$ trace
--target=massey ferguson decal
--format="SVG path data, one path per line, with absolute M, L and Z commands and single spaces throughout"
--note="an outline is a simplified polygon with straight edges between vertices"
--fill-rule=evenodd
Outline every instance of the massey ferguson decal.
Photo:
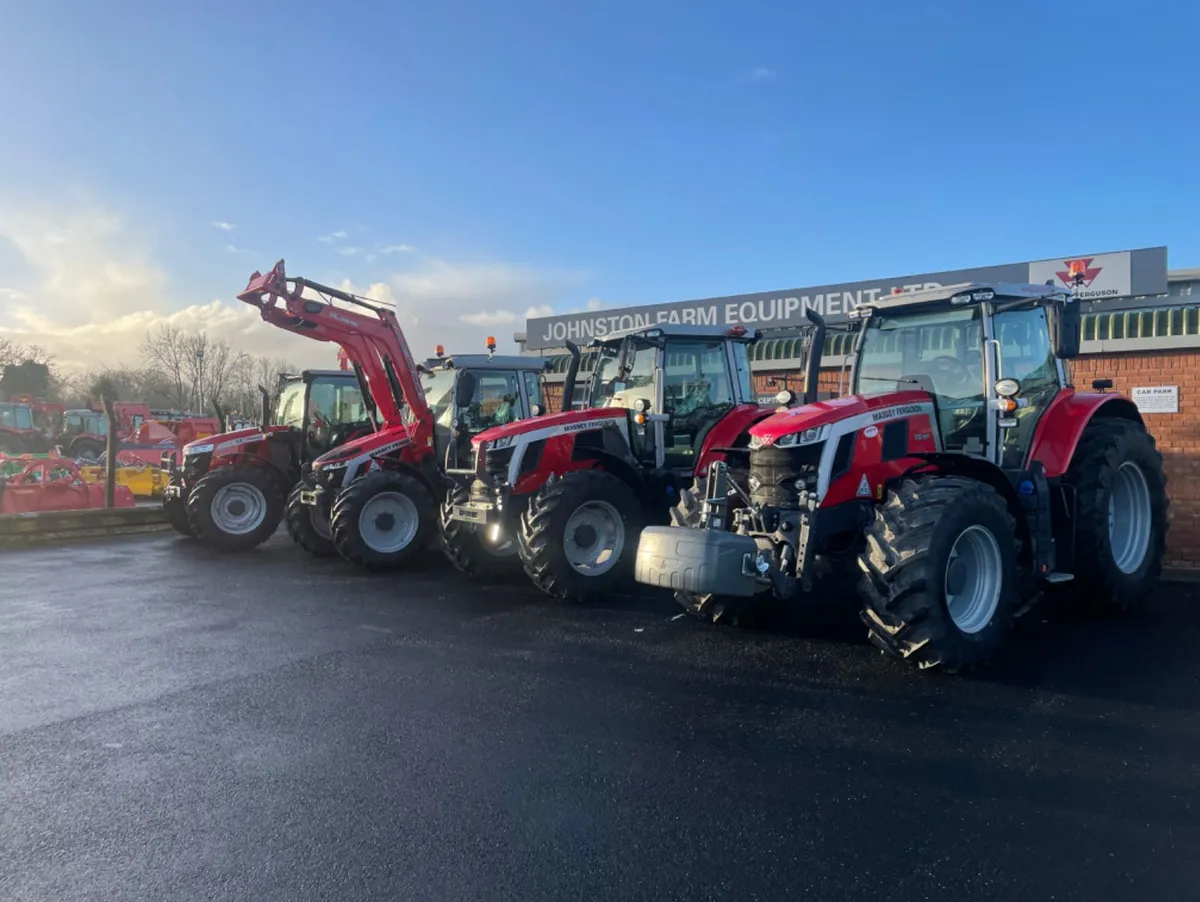
M 872 413 L 872 419 L 875 423 L 883 420 L 906 416 L 916 415 L 926 412 L 924 406 L 920 405 L 907 405 L 890 408 L 888 408 Z
M 368 453 L 373 456 L 383 455 L 399 449 L 412 443 L 408 438 L 403 438 L 386 444 L 376 448 L 370 449 Z
M 607 424 L 603 421 L 592 421 L 568 424 L 561 428 L 564 433 L 586 431 L 603 428 Z
M 264 439 L 266 435 L 258 433 L 253 435 L 223 442 L 217 445 L 213 451 L 220 452 L 244 445 L 254 443 Z

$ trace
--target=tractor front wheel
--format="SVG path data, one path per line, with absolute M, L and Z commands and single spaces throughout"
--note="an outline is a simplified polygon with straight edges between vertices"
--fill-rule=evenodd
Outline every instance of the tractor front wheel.
M 1014 534 L 1015 522 L 1004 499 L 989 485 L 965 477 L 933 476 L 905 479 L 876 510 L 874 522 L 866 529 L 866 548 L 859 556 L 862 616 L 872 642 L 884 650 L 923 669 L 937 667 L 953 673 L 981 665 L 1001 648 L 1020 602 L 1019 544 Z
M 1076 492 L 1075 543 L 1075 577 L 1062 587 L 1084 605 L 1126 610 L 1139 606 L 1151 592 L 1161 572 L 1168 521 L 1168 501 L 1162 457 L 1153 438 L 1142 424 L 1129 420 L 1098 416 L 1087 425 L 1063 480 Z
M 107 449 L 105 444 L 96 439 L 79 439 L 71 444 L 69 453 L 72 458 L 93 463 L 99 462 L 105 455 Z
M 283 515 L 286 491 L 278 473 L 267 466 L 236 464 L 220 467 L 210 472 L 194 485 L 187 500 L 189 525 L 199 539 L 225 551 L 244 551 L 258 546 L 271 537 L 278 527 Z
M 547 594 L 564 601 L 581 602 L 587 601 L 623 582 L 631 581 L 638 540 L 644 520 L 641 504 L 630 486 L 613 474 L 599 470 L 578 470 L 546 483 L 530 500 L 528 508 L 522 514 L 518 531 L 518 551 L 526 573 L 537 587 Z
M 186 495 L 183 494 L 184 487 L 180 479 L 176 477 L 170 480 L 169 485 L 178 487 L 182 490 L 179 496 L 171 497 L 163 496 L 163 511 L 168 524 L 179 534 L 189 538 L 195 538 L 196 534 L 188 521 Z
M 293 487 L 287 501 L 284 520 L 288 532 L 294 543 L 303 550 L 317 557 L 336 557 L 338 552 L 333 541 L 329 517 L 319 506 L 304 505 L 299 501 L 302 491 L 314 489 L 315 482 L 312 476 L 308 475 Z
M 331 526 L 334 545 L 341 556 L 358 566 L 373 570 L 393 569 L 406 565 L 426 547 L 436 525 L 434 501 L 426 485 L 411 475 L 397 471 L 380 470 L 354 480 L 339 493 L 332 507 Z
M 471 576 L 491 576 L 509 569 L 518 562 L 516 538 L 498 536 L 499 542 L 489 541 L 476 525 L 452 519 L 450 515 L 453 505 L 463 503 L 468 500 L 468 490 L 464 487 L 456 485 L 449 490 L 440 510 L 440 541 L 443 552 L 457 570 Z

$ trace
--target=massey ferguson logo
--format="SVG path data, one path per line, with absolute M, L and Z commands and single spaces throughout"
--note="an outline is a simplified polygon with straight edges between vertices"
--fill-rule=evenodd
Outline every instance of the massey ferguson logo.
M 602 428 L 605 424 L 601 422 L 584 422 L 580 423 L 568 424 L 563 427 L 563 432 L 578 432 Z
M 1056 271 L 1057 276 L 1067 287 L 1078 287 L 1089 288 L 1104 268 L 1099 266 L 1094 267 L 1090 266 L 1095 258 L 1082 258 L 1063 261 L 1066 267 L 1066 271 Z
M 909 416 L 923 413 L 924 409 L 919 405 L 902 406 L 890 408 L 874 412 L 872 415 L 873 422 L 877 422 L 887 419 L 898 417 Z

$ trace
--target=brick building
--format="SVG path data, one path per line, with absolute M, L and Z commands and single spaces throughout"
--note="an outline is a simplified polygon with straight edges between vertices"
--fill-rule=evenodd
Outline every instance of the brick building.
M 1069 365 L 1073 383 L 1087 390 L 1095 378 L 1112 378 L 1114 390 L 1130 396 L 1135 388 L 1166 387 L 1178 401 L 1178 412 L 1142 413 L 1164 456 L 1172 507 L 1166 566 L 1200 570 L 1200 269 L 1166 271 L 1166 247 L 1142 250 L 986 268 L 795 291 L 791 293 L 771 293 L 607 311 L 597 316 L 607 317 L 615 329 L 641 323 L 622 321 L 638 315 L 649 320 L 688 315 L 674 310 L 702 310 L 706 304 L 725 315 L 725 322 L 746 322 L 745 313 L 788 312 L 793 323 L 800 319 L 788 302 L 798 299 L 812 307 L 825 302 L 824 316 L 833 322 L 834 298 L 839 296 L 842 314 L 865 293 L 890 290 L 889 280 L 905 291 L 928 284 L 953 284 L 964 281 L 1038 281 L 1048 271 L 1059 277 L 1065 264 L 1081 264 L 1093 278 L 1090 291 L 1076 291 L 1085 302 L 1082 354 Z M 755 387 L 762 402 L 768 402 L 787 378 L 791 386 L 797 385 L 800 365 L 798 343 L 793 337 L 761 338 L 751 353 Z M 556 410 L 568 359 L 561 346 L 553 346 L 556 329 L 581 344 L 571 315 L 530 321 L 526 331 L 514 336 L 524 351 L 552 357 L 548 403 Z M 822 356 L 821 391 L 844 392 L 843 373 L 850 336 L 843 332 L 830 332 Z M 591 355 L 585 353 L 579 379 L 585 380 L 590 371 Z M 529 339 L 536 334 L 544 336 L 540 343 Z M 586 333 L 586 320 L 578 330 Z

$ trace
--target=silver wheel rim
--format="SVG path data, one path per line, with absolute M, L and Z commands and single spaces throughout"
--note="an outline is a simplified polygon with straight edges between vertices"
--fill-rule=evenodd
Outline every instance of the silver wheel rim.
M 210 509 L 211 517 L 215 525 L 224 533 L 230 535 L 246 535 L 257 529 L 265 521 L 268 505 L 265 496 L 257 487 L 247 483 L 235 483 L 221 487 L 215 494 Z
M 400 492 L 388 491 L 377 494 L 366 502 L 358 519 L 359 532 L 365 544 L 374 552 L 384 554 L 397 553 L 410 545 L 418 532 L 419 520 L 416 506 L 408 496 Z
M 331 525 L 329 519 L 319 505 L 313 505 L 310 509 L 310 524 L 316 535 L 323 539 L 330 540 L 332 539 Z
M 999 604 L 1003 582 L 1003 564 L 998 541 L 990 530 L 980 525 L 972 525 L 961 532 L 952 546 L 945 574 L 944 590 L 948 612 L 956 627 L 962 632 L 968 634 L 978 633 L 991 623 Z
M 571 567 L 580 574 L 591 577 L 600 576 L 612 569 L 620 558 L 625 542 L 625 527 L 621 516 L 614 506 L 605 501 L 593 500 L 580 505 L 572 514 L 566 525 L 563 545 L 566 557 Z
M 1150 491 L 1144 472 L 1138 464 L 1128 460 L 1119 467 L 1110 487 L 1108 510 L 1108 527 L 1110 547 L 1116 567 L 1124 574 L 1132 574 L 1140 568 L 1149 550 L 1152 518 Z

